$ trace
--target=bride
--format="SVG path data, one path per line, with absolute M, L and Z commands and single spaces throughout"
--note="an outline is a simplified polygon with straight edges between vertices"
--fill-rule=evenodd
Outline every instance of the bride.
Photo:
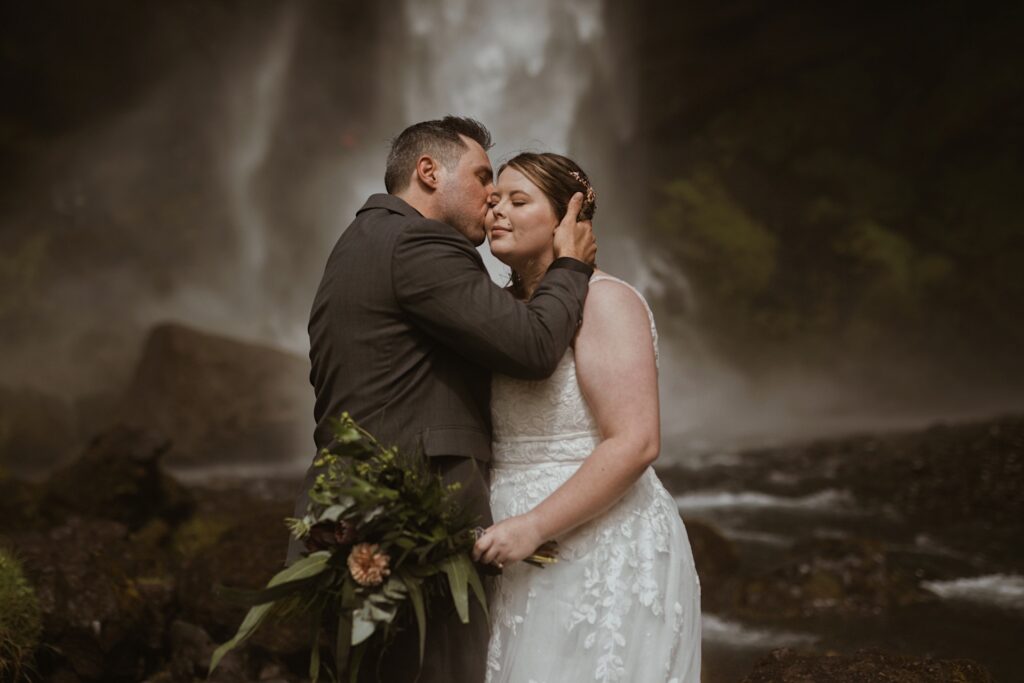
M 550 379 L 529 382 L 495 374 L 492 381 L 493 461 L 490 502 L 495 522 L 477 542 L 475 558 L 504 568 L 491 597 L 487 683 L 559 683 L 581 681 L 645 683 L 699 683 L 701 654 L 700 589 L 687 534 L 675 504 L 651 468 L 660 448 L 656 326 L 646 301 L 631 285 L 600 271 L 594 271 L 578 335 Z M 588 178 L 574 161 L 556 154 L 521 153 L 501 167 L 486 226 L 491 253 L 513 269 L 512 292 L 527 300 L 552 260 L 553 231 L 568 207 L 582 207 L 581 219 L 591 219 L 597 202 Z M 558 540 L 560 561 L 540 569 L 521 562 L 549 539 Z

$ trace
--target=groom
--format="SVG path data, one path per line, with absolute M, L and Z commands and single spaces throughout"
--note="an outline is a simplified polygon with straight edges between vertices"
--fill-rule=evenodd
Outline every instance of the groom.
M 333 248 L 313 303 L 309 325 L 312 384 L 316 393 L 314 438 L 318 451 L 332 441 L 329 421 L 346 411 L 384 445 L 395 445 L 404 453 L 422 453 L 447 482 L 461 482 L 461 502 L 489 526 L 490 380 L 492 371 L 533 380 L 551 375 L 579 326 L 596 250 L 590 221 L 576 222 L 580 204 L 574 201 L 555 233 L 556 258 L 529 302 L 521 302 L 491 281 L 476 247 L 484 241 L 484 222 L 494 188 L 492 167 L 485 151 L 492 145 L 489 131 L 473 119 L 449 116 L 409 126 L 393 142 L 387 162 L 384 194 L 372 194 Z M 464 626 L 453 611 L 431 614 L 420 683 L 482 681 L 485 671 L 488 630 L 483 612 L 477 606 Z M 401 633 L 382 664 L 381 680 L 394 683 L 413 682 L 420 662 L 413 628 Z M 303 517 L 317 469 L 311 465 L 296 504 L 295 517 Z M 303 545 L 291 538 L 286 564 L 298 559 Z M 367 660 L 362 678 L 373 681 L 375 665 Z

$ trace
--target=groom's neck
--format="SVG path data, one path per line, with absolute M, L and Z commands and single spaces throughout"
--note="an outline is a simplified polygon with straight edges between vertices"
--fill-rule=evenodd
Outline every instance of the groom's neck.
M 418 192 L 406 190 L 393 195 L 404 201 L 426 218 L 434 220 L 442 220 L 441 213 L 433 196 Z

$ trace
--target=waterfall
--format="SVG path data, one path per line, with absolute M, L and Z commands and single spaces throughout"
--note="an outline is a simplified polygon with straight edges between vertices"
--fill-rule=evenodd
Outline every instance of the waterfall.
M 513 3 L 476 3 L 465 0 L 405 0 L 404 13 L 410 38 L 408 66 L 403 83 L 405 114 L 409 122 L 432 118 L 448 113 L 461 113 L 481 120 L 493 131 L 498 154 L 529 144 L 564 153 L 568 151 L 569 133 L 576 119 L 578 101 L 590 83 L 591 67 L 589 53 L 603 38 L 602 0 L 529 0 Z
M 278 119 L 296 34 L 297 16 L 294 5 L 287 4 L 262 54 L 256 56 L 257 61 L 251 73 L 236 80 L 226 92 L 227 134 L 222 161 L 222 169 L 230 213 L 238 238 L 242 275 L 257 285 L 266 265 L 270 230 L 257 190 L 258 175 L 264 166 Z
M 481 120 L 491 131 L 496 145 L 489 153 L 495 166 L 522 149 L 568 153 L 572 129 L 577 120 L 579 101 L 593 80 L 593 52 L 600 49 L 604 37 L 603 0 L 529 0 L 513 3 L 477 3 L 466 0 L 404 0 L 404 14 L 409 40 L 403 60 L 403 104 L 406 123 L 436 118 L 452 112 Z M 479 249 L 495 282 L 507 282 L 507 268 L 491 256 L 485 245 Z

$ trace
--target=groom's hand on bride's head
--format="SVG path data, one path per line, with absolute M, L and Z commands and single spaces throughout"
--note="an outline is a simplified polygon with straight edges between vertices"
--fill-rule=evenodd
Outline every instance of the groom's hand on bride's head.
M 593 266 L 596 260 L 597 247 L 593 232 L 592 222 L 588 220 L 578 220 L 580 211 L 583 205 L 584 197 L 582 193 L 576 192 L 571 199 L 564 216 L 555 230 L 554 237 L 554 258 L 571 257 Z

